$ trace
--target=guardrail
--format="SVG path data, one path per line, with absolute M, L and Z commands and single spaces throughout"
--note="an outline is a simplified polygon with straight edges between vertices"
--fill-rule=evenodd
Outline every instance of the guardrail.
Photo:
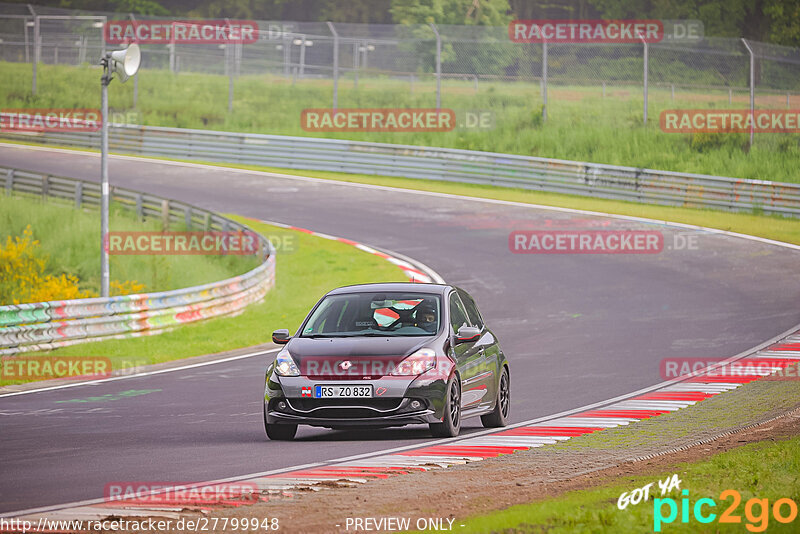
M 0 356 L 49 349 L 95 340 L 149 335 L 164 332 L 178 325 L 209 318 L 240 313 L 249 304 L 260 300 L 275 283 L 275 253 L 269 240 L 259 235 L 260 265 L 245 274 L 209 284 L 168 291 L 106 298 L 94 298 L 0 306 Z M 158 217 L 164 231 L 172 224 L 182 223 L 189 230 L 236 232 L 253 232 L 247 226 L 200 208 L 184 203 L 113 186 L 110 191 L 112 202 L 135 211 L 139 218 Z M 60 198 L 74 202 L 75 208 L 100 206 L 100 187 L 97 183 L 9 168 L 0 167 L 0 183 L 4 182 L 5 194 L 18 193 Z
M 110 128 L 110 149 L 117 153 L 269 166 L 273 167 L 393 176 L 481 184 L 487 184 L 549 192 L 669 205 L 704 207 L 737 211 L 754 210 L 791 216 L 800 216 L 800 184 L 730 178 L 476 151 L 302 137 L 295 137 L 128 125 L 117 125 Z M 73 147 L 99 148 L 100 132 L 38 132 L 21 134 L 4 132 L 1 137 Z

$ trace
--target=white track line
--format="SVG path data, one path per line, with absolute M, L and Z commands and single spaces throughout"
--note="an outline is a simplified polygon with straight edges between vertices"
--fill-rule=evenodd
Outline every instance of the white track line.
M 249 358 L 278 351 L 281 348 L 274 348 L 245 354 L 206 362 L 203 362 L 170 368 L 144 372 L 128 375 L 118 376 L 94 380 L 78 382 L 17 392 L 13 392 L 0 395 L 0 399 L 8 397 L 30 394 L 82 386 L 99 384 L 109 382 L 128 379 L 161 374 L 177 371 L 207 366 L 242 359 Z

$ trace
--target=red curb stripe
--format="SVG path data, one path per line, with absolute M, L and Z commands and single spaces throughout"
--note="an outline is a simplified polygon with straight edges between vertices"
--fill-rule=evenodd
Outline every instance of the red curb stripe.
M 634 410 L 636 409 L 624 410 L 593 410 L 570 416 L 571 417 L 612 417 L 633 418 L 644 419 L 668 413 L 671 411 L 667 410 Z
M 781 351 L 779 350 L 786 351 L 800 351 L 800 342 L 796 343 L 789 343 L 771 346 L 768 350 Z
M 292 478 L 325 478 L 368 477 L 386 479 L 393 475 L 382 473 L 359 472 L 346 470 L 339 471 L 311 470 L 304 470 L 291 472 Z M 282 474 L 285 477 L 287 473 Z
M 418 275 L 426 278 L 430 278 L 428 275 L 418 270 L 412 268 L 404 267 L 400 267 L 405 273 L 408 277 L 409 273 L 411 273 L 414 275 Z M 415 279 L 417 278 L 419 277 L 415 277 Z
M 694 377 L 687 380 L 688 382 L 697 383 L 748 383 L 752 381 L 757 380 L 764 377 L 757 375 L 727 376 L 705 376 Z
M 423 272 L 413 268 L 400 266 L 398 265 L 406 274 L 408 277 L 408 272 L 410 272 L 429 278 L 429 275 Z M 315 231 L 303 228 L 292 226 L 288 226 L 289 229 L 312 235 L 318 234 Z M 337 237 L 336 240 L 343 243 L 353 246 L 367 246 L 345 238 Z M 378 251 L 370 252 L 384 259 L 399 259 Z M 418 282 L 415 278 L 413 281 Z
M 409 471 L 415 470 L 424 471 L 424 469 L 419 467 L 409 466 L 352 466 L 354 467 L 347 466 L 343 467 L 331 466 L 317 468 L 320 470 L 344 471 L 361 472 L 370 472 L 396 474 L 405 474 Z
M 526 446 L 450 446 L 445 445 L 430 447 L 413 451 L 408 451 L 397 453 L 406 456 L 448 455 L 453 456 L 463 455 L 468 456 L 494 457 L 503 454 L 509 454 L 519 450 L 526 450 L 530 448 Z

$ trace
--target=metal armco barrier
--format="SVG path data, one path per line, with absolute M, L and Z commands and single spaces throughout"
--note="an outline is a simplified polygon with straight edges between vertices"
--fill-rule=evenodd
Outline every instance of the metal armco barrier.
M 267 239 L 260 235 L 261 264 L 247 273 L 221 281 L 177 290 L 106 298 L 94 298 L 0 306 L 0 355 L 11 355 L 23 352 L 51 349 L 93 340 L 143 336 L 164 332 L 178 325 L 209 318 L 240 313 L 247 305 L 259 301 L 275 283 L 275 250 Z M 135 211 L 139 218 L 155 217 L 161 219 L 164 231 L 172 224 L 181 223 L 189 230 L 253 232 L 247 226 L 195 206 L 121 188 L 111 187 L 111 201 Z M 73 200 L 76 207 L 99 205 L 100 187 L 97 183 L 0 167 L 0 184 L 4 181 L 5 193 L 30 194 Z
M 765 212 L 800 217 L 800 185 L 788 183 L 721 177 L 475 151 L 315 138 L 235 133 L 160 127 L 122 125 L 110 127 L 110 149 L 117 153 L 269 166 L 273 167 L 355 173 L 504 186 L 534 190 L 667 205 L 701 207 L 738 211 L 759 210 Z M 1 137 L 56 145 L 89 148 L 99 148 L 99 133 L 45 132 L 18 134 L 4 132 Z

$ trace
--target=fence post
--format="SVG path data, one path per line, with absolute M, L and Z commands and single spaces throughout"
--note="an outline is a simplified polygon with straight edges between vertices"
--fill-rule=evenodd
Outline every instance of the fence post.
M 46 174 L 42 176 L 42 189 L 41 187 L 42 195 L 42 201 L 46 201 L 49 194 L 50 182 L 50 176 Z
M 339 71 L 338 67 L 339 49 L 339 36 L 333 24 L 328 20 L 327 24 L 334 38 L 333 55 L 333 110 L 336 111 L 338 104 L 338 85 Z
M 441 108 L 441 38 L 438 29 L 434 23 L 430 23 L 430 26 L 434 32 L 436 39 L 436 108 L 437 110 Z
M 542 53 L 542 96 L 543 100 L 542 117 L 543 122 L 546 122 L 547 118 L 548 94 L 548 46 L 547 42 L 543 42 Z
M 40 60 L 40 20 L 33 7 L 29 3 L 27 6 L 33 16 L 34 22 L 33 49 L 33 64 L 32 87 L 32 96 L 37 94 L 38 70 L 38 64 Z
M 643 123 L 646 127 L 648 116 L 648 83 L 649 51 L 648 42 L 642 37 L 643 47 L 643 101 L 644 99 L 643 108 Z
M 749 148 L 752 148 L 754 137 L 754 119 L 755 121 L 754 112 L 754 76 L 755 72 L 754 67 L 754 54 L 752 49 L 745 38 L 741 39 L 747 50 L 750 56 L 750 67 L 749 71 L 750 79 L 750 125 Z
M 25 47 L 25 61 L 26 63 L 31 61 L 30 52 L 30 47 L 28 27 L 28 19 L 24 17 L 23 22 L 24 35 Z
M 169 200 L 165 199 L 161 201 L 161 211 L 162 227 L 162 231 L 168 231 L 169 227 L 170 217 L 169 209 L 170 211 Z
M 232 112 L 234 88 L 234 73 L 232 44 L 229 39 L 224 43 L 225 57 L 225 70 L 228 77 L 228 113 Z M 230 30 L 230 22 L 228 18 L 224 19 Z
M 241 76 L 241 69 L 243 54 L 243 42 L 234 42 L 235 62 L 235 76 L 237 77 Z
M 291 48 L 293 39 L 291 34 L 287 32 L 283 32 L 282 38 L 283 38 L 282 50 L 283 54 L 283 70 L 284 76 L 288 77 L 290 74 L 290 70 Z
M 353 51 L 353 60 L 354 82 L 354 89 L 358 89 L 359 67 L 360 54 L 359 49 L 359 42 L 355 40 Z
M 6 181 L 5 186 L 6 195 L 11 195 L 13 191 L 13 187 L 15 170 L 10 168 L 7 173 Z
M 169 57 L 170 71 L 174 74 L 176 69 L 175 68 L 175 25 L 174 21 L 171 25 L 170 38 L 170 43 L 167 45 L 169 49 Z
M 184 215 L 186 230 L 191 232 L 192 228 L 192 208 L 190 207 L 186 207 L 184 211 Z
M 83 182 L 77 181 L 75 185 L 75 190 L 74 194 L 75 198 L 75 209 L 80 209 L 82 204 L 83 188 Z
M 143 194 L 139 193 L 136 196 L 136 212 L 137 220 L 141 221 L 145 220 L 144 219 Z
M 300 54 L 299 77 L 302 78 L 304 77 L 305 65 L 306 43 L 307 42 L 305 34 L 301 35 Z

